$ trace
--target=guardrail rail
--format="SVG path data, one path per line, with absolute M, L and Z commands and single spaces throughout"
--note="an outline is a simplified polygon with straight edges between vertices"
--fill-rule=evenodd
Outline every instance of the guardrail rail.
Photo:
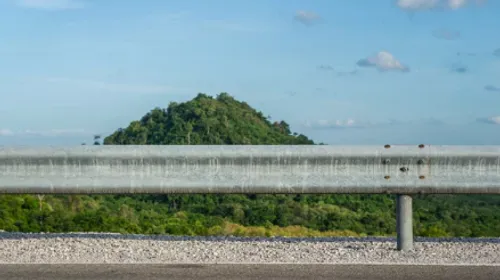
M 81 146 L 68 148 L 56 147 L 37 148 L 23 147 L 0 147 L 0 194 L 126 194 L 153 193 L 164 194 L 215 193 L 320 194 L 334 193 L 397 194 L 397 250 L 409 250 L 413 248 L 412 194 L 500 194 L 500 146 L 446 146 L 412 145 L 358 146 L 300 145 L 294 146 L 219 145 L 116 146 Z

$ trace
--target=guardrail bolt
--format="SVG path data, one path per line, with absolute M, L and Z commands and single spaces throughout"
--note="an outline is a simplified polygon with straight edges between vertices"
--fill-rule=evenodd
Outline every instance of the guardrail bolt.
M 391 147 L 389 144 L 387 144 L 383 147 L 387 149 Z
M 425 179 L 425 176 L 421 175 L 420 174 L 419 179 Z
M 401 172 L 405 172 L 409 171 L 409 168 L 405 167 L 401 167 L 400 170 Z
M 424 148 L 426 146 L 423 144 L 418 145 L 419 148 Z
M 383 178 L 387 179 L 390 179 L 390 176 L 386 176 Z
M 420 165 L 424 164 L 424 161 L 421 159 L 417 161 L 417 164 Z

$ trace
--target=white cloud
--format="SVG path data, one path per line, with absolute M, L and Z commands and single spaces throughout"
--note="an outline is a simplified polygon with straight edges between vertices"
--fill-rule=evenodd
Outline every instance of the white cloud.
M 379 51 L 376 55 L 366 58 L 362 59 L 357 62 L 357 65 L 361 67 L 374 67 L 381 71 L 393 70 L 395 71 L 408 72 L 409 68 L 403 64 L 398 60 L 390 53 L 385 51 Z
M 477 119 L 478 122 L 486 123 L 489 124 L 500 125 L 500 116 L 492 116 L 494 117 L 482 118 Z
M 300 10 L 302 11 L 297 11 L 296 15 L 294 17 L 295 20 L 305 25 L 310 25 L 317 21 L 318 21 L 322 18 L 320 16 L 313 12 L 306 11 Z
M 14 134 L 10 129 L 0 129 L 0 136 L 10 136 Z
M 468 0 L 448 0 L 448 6 L 452 9 L 457 9 L 465 5 L 467 1 Z
M 368 123 L 359 123 L 353 119 L 348 119 L 346 120 L 320 120 L 312 122 L 305 122 L 304 125 L 306 127 L 315 129 L 319 129 L 350 128 L 356 128 L 363 127 L 368 125 Z
M 440 0 L 397 0 L 397 4 L 401 9 L 414 10 L 424 10 L 433 8 L 439 4 Z
M 482 4 L 488 0 L 398 0 L 397 5 L 398 7 L 405 10 L 416 11 L 428 10 L 438 8 L 445 8 L 449 9 L 454 10 L 461 8 L 472 2 L 478 4 Z
M 75 9 L 79 9 L 84 7 L 84 3 L 79 0 L 17 0 L 17 4 L 22 7 L 27 8 L 39 9 L 46 10 L 62 10 Z

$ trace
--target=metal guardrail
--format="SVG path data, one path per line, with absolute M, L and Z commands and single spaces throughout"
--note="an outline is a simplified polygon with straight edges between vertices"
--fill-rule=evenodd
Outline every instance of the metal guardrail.
M 71 148 L 0 148 L 0 194 L 45 194 L 146 193 L 341 193 L 398 194 L 397 203 L 398 250 L 409 250 L 413 247 L 412 220 L 412 194 L 426 193 L 441 194 L 447 193 L 462 194 L 500 194 L 500 146 L 435 146 L 425 145 L 411 146 L 407 145 L 363 146 L 281 146 L 213 146 L 82 146 Z

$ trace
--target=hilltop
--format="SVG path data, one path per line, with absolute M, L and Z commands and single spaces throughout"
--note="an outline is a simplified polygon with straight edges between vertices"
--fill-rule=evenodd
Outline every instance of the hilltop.
M 288 124 L 284 121 L 271 123 L 262 112 L 255 110 L 245 102 L 238 101 L 226 93 L 219 94 L 216 98 L 200 93 L 194 99 L 184 103 L 171 102 L 167 109 L 155 108 L 144 116 L 140 120 L 131 122 L 127 128 L 118 130 L 104 139 L 104 144 L 113 145 L 128 144 L 143 145 L 170 145 L 174 144 L 185 145 L 196 145 L 200 144 L 213 145 L 230 144 L 251 145 L 273 145 L 286 144 L 301 145 L 314 144 L 314 142 L 302 134 L 292 133 Z

